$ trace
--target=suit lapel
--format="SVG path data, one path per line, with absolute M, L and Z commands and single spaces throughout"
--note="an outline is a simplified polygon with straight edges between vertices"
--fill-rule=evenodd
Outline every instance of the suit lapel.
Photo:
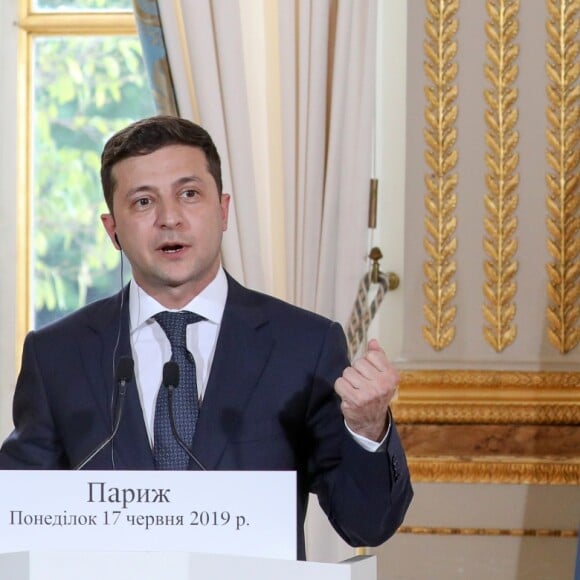
M 207 387 L 197 425 L 193 443 L 193 452 L 207 469 L 215 469 L 231 435 L 235 433 L 236 427 L 250 396 L 258 381 L 272 349 L 272 341 L 267 321 L 261 309 L 250 303 L 248 291 L 228 277 L 228 297 Z
M 114 375 L 117 362 L 121 356 L 132 356 L 129 335 L 129 287 L 127 286 L 95 313 L 89 324 L 93 332 L 91 339 L 83 343 L 81 353 L 88 378 L 100 411 L 107 426 L 107 432 L 111 431 L 115 406 L 116 387 Z M 115 454 L 115 467 L 122 469 L 154 469 L 153 459 L 145 426 L 135 379 L 133 378 L 127 388 L 125 404 L 119 430 L 113 442 Z

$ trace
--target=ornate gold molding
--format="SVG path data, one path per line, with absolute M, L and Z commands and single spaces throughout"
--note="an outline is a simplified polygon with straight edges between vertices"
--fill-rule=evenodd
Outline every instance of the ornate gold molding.
M 578 537 L 578 530 L 533 529 L 470 528 L 431 527 L 421 526 L 401 526 L 396 533 L 406 534 L 427 535 L 450 535 L 473 536 L 498 536 L 521 537 L 545 537 L 568 538 L 574 538 Z
M 399 397 L 392 407 L 398 423 L 468 423 L 507 424 L 580 424 L 580 372 L 541 372 L 429 370 L 425 371 L 402 371 Z
M 425 371 L 402 371 L 399 398 L 393 405 L 393 413 L 396 421 L 408 429 L 414 425 L 445 424 L 470 425 L 558 425 L 569 426 L 580 425 L 580 372 L 542 372 L 429 370 Z M 527 456 L 482 456 L 474 449 L 472 454 L 457 456 L 445 448 L 428 455 L 408 455 L 413 481 L 438 482 L 533 483 L 542 484 L 580 485 L 580 457 Z
M 424 73 L 430 84 L 425 87 L 426 104 L 424 113 L 426 125 L 424 135 L 426 146 L 425 159 L 431 173 L 425 175 L 426 188 L 425 203 L 426 210 L 424 247 L 429 257 L 424 263 L 425 282 L 424 287 L 425 300 L 424 313 L 427 324 L 423 329 L 423 337 L 437 352 L 445 348 L 454 340 L 456 308 L 452 303 L 456 293 L 456 284 L 454 280 L 456 265 L 454 258 L 457 245 L 455 208 L 457 203 L 455 190 L 458 180 L 457 173 L 453 173 L 458 159 L 458 153 L 455 147 L 457 136 L 456 121 L 458 88 L 454 82 L 457 76 L 458 66 L 455 60 L 457 45 L 455 38 L 458 28 L 457 12 L 459 8 L 459 0 L 427 0 L 426 5 L 428 16 L 425 22 L 425 40 L 423 45 L 425 54 Z
M 546 49 L 548 59 L 546 70 L 548 78 L 547 91 L 549 102 L 546 112 L 548 125 L 546 132 L 547 144 L 546 156 L 550 171 L 545 175 L 549 192 L 546 197 L 547 210 L 548 248 L 552 260 L 547 266 L 549 280 L 547 288 L 549 303 L 546 313 L 548 337 L 552 345 L 564 354 L 574 349 L 580 341 L 580 222 L 579 211 L 580 157 L 578 147 L 580 140 L 580 89 L 577 82 L 580 77 L 579 48 L 578 40 L 580 0 L 547 0 L 548 18 L 546 25 L 548 37 Z
M 516 389 L 520 391 L 524 389 L 532 389 L 536 391 L 552 391 L 556 389 L 572 390 L 577 389 L 580 393 L 580 370 L 576 372 L 547 372 L 467 370 L 404 370 L 402 374 L 402 383 L 407 390 L 420 386 L 439 390 L 444 385 L 462 389 L 493 387 L 504 391 L 508 389 Z
M 484 68 L 485 76 L 493 88 L 484 91 L 484 96 L 488 107 L 484 115 L 487 128 L 485 139 L 488 150 L 484 158 L 488 171 L 485 178 L 488 193 L 484 198 L 486 213 L 484 220 L 485 234 L 483 244 L 487 258 L 484 262 L 485 281 L 483 287 L 484 298 L 483 313 L 488 326 L 484 326 L 484 337 L 496 352 L 501 352 L 515 340 L 517 330 L 514 321 L 516 310 L 514 300 L 516 289 L 515 277 L 518 269 L 518 263 L 514 258 L 518 246 L 516 236 L 517 220 L 514 214 L 518 204 L 517 188 L 519 184 L 519 175 L 516 170 L 520 159 L 516 150 L 520 135 L 515 129 L 518 117 L 518 110 L 515 106 L 519 93 L 514 86 L 518 73 L 517 59 L 520 47 L 514 42 L 518 32 L 519 0 L 487 0 L 486 7 L 489 18 L 485 28 L 488 41 L 486 47 L 487 62 Z
M 456 423 L 473 424 L 477 423 L 494 424 L 541 424 L 545 425 L 576 424 L 580 423 L 580 410 L 578 403 L 545 405 L 541 403 L 524 405 L 520 404 L 484 403 L 465 403 L 431 403 L 427 404 L 407 403 L 395 403 L 393 412 L 398 423 L 425 423 L 429 424 Z
M 558 461 L 554 461 L 549 458 L 541 458 L 526 460 L 520 460 L 514 457 L 504 458 L 491 457 L 487 458 L 427 458 L 409 457 L 408 460 L 412 481 L 417 482 L 495 483 L 534 484 L 567 485 L 580 485 L 580 458 Z

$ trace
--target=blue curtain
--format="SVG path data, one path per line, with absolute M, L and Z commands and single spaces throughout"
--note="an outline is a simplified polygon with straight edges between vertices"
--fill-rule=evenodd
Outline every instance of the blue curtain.
M 133 0 L 134 12 L 144 59 L 158 114 L 179 115 L 163 34 L 158 5 L 158 0 Z

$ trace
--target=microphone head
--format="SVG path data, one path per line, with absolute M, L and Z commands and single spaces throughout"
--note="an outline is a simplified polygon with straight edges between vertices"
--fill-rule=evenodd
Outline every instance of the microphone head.
M 115 377 L 117 382 L 124 382 L 126 383 L 132 380 L 134 371 L 134 362 L 132 358 L 128 356 L 123 356 L 118 359 L 116 367 Z
M 166 387 L 172 387 L 176 388 L 179 384 L 179 367 L 177 363 L 173 361 L 170 361 L 164 364 L 163 371 L 163 385 Z

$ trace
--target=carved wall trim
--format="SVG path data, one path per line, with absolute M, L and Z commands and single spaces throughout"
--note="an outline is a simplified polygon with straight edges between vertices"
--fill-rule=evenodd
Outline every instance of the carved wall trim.
M 398 423 L 454 423 L 523 424 L 577 424 L 580 420 L 580 408 L 574 403 L 564 405 L 527 404 L 510 404 L 500 403 L 496 404 L 486 403 L 475 404 L 471 402 L 456 402 L 452 403 L 430 403 L 426 404 L 408 403 L 399 403 L 394 406 L 394 413 Z
M 580 372 L 538 372 L 516 371 L 454 370 L 422 370 L 418 371 L 406 370 L 402 374 L 402 384 L 406 390 L 411 390 L 421 386 L 431 389 L 439 389 L 442 385 L 461 389 L 493 387 L 504 391 L 508 389 L 529 389 L 540 392 L 546 390 L 552 391 L 557 389 L 561 389 L 580 392 Z
M 393 405 L 393 413 L 397 423 L 408 427 L 432 424 L 481 425 L 580 425 L 580 372 L 525 372 L 507 371 L 427 370 L 423 371 L 402 371 L 399 398 Z M 428 456 L 409 456 L 409 463 L 414 481 L 431 482 L 533 483 L 542 484 L 580 485 L 580 457 L 513 456 L 477 456 L 475 448 L 471 454 L 451 457 L 449 447 L 443 443 Z
M 402 534 L 433 535 L 451 535 L 474 536 L 498 536 L 521 537 L 546 537 L 569 538 L 575 538 L 579 536 L 577 530 L 528 529 L 501 529 L 479 528 L 458 528 L 436 527 L 414 526 L 403 526 L 396 532 Z
M 492 483 L 537 484 L 564 485 L 580 485 L 580 457 L 574 460 L 557 462 L 545 457 L 526 461 L 515 458 L 420 458 L 408 457 L 412 480 L 416 482 Z
M 403 423 L 454 423 L 531 424 L 580 424 L 580 372 L 543 372 L 427 370 L 423 371 L 402 371 L 399 398 L 393 406 L 396 421 Z

